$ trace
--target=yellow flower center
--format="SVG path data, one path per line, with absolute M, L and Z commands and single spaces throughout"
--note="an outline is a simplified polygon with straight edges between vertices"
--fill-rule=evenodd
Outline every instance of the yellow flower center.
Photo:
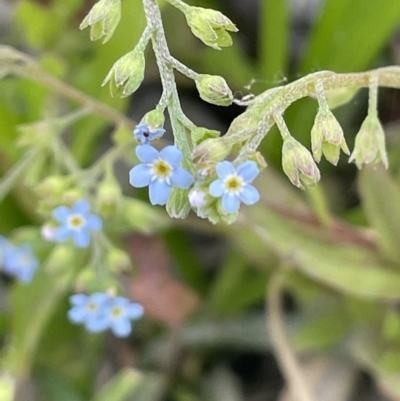
M 93 312 L 97 311 L 98 307 L 95 303 L 91 302 L 89 302 L 86 307 L 88 307 L 86 308 L 90 311 L 88 312 Z
M 224 184 L 226 190 L 230 192 L 237 192 L 241 190 L 243 186 L 243 181 L 241 177 L 235 175 L 231 175 L 226 178 Z
M 81 215 L 72 215 L 71 217 L 70 215 L 68 222 L 68 226 L 73 229 L 78 229 L 82 227 L 84 223 L 84 220 Z
M 116 307 L 112 309 L 111 313 L 112 317 L 117 317 L 122 315 L 123 313 L 123 309 L 120 307 Z
M 163 160 L 158 160 L 153 163 L 153 170 L 155 175 L 159 178 L 166 178 L 170 176 L 171 172 L 171 167 L 168 163 Z

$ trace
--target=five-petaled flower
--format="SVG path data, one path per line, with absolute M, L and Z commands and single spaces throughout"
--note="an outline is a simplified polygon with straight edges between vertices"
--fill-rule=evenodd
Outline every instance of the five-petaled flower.
M 100 332 L 110 328 L 113 333 L 119 337 L 125 337 L 129 335 L 132 329 L 130 321 L 138 319 L 143 315 L 144 311 L 143 306 L 137 303 L 131 303 L 127 298 L 121 297 L 116 297 L 103 293 L 95 293 L 91 295 L 79 294 L 75 294 L 70 297 L 71 308 L 67 315 L 70 321 L 77 324 L 83 324 L 86 330 L 90 332 Z
M 33 254 L 29 244 L 24 244 L 20 246 L 15 246 L 3 237 L 0 237 L 0 251 L 1 257 L 0 262 L 3 266 L 4 273 L 14 277 L 19 281 L 23 283 L 29 283 L 31 280 L 39 264 L 39 262 Z
M 152 141 L 158 139 L 163 136 L 164 132 L 165 134 L 165 129 L 161 128 L 152 129 L 146 124 L 142 123 L 137 125 L 133 132 L 135 139 L 143 145 L 148 144 Z
M 172 145 L 166 147 L 159 152 L 152 146 L 147 144 L 137 146 L 136 151 L 136 155 L 142 163 L 134 167 L 130 170 L 129 177 L 130 184 L 134 187 L 142 187 L 149 186 L 149 194 L 150 202 L 154 205 L 165 205 L 169 198 L 173 186 L 180 188 L 187 189 L 193 182 L 193 176 L 187 171 L 179 166 L 182 159 L 182 152 L 176 147 Z
M 234 166 L 231 162 L 227 161 L 217 163 L 216 168 L 217 174 L 219 178 L 211 183 L 209 190 L 210 195 L 214 197 L 221 197 L 221 205 L 223 210 L 227 213 L 234 213 L 239 209 L 240 201 L 248 205 L 256 203 L 260 197 L 256 188 L 250 184 L 255 178 L 259 172 L 257 165 L 254 161 L 246 161 L 236 168 Z
M 84 199 L 80 199 L 70 208 L 63 206 L 58 207 L 53 210 L 52 214 L 55 219 L 61 223 L 61 225 L 55 229 L 54 238 L 57 242 L 64 242 L 71 236 L 76 245 L 83 248 L 88 247 L 90 240 L 90 231 L 100 230 L 102 226 L 102 220 L 97 216 L 89 213 L 90 207 L 89 203 Z

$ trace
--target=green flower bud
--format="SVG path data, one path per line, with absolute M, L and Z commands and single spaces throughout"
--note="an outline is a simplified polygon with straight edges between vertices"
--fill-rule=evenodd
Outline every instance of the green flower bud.
M 331 111 L 328 109 L 320 108 L 316 116 L 313 127 L 311 131 L 311 142 L 314 158 L 318 163 L 320 161 L 322 153 L 328 161 L 333 165 L 337 165 L 340 154 L 340 148 L 345 154 L 349 155 L 350 153 L 345 140 L 342 128 Z
M 108 266 L 111 271 L 116 273 L 120 273 L 128 271 L 132 268 L 132 264 L 130 259 L 127 253 L 120 249 L 112 247 L 107 254 L 107 262 Z
M 214 138 L 206 139 L 193 149 L 192 156 L 197 169 L 206 169 L 218 162 L 225 159 L 229 155 L 231 148 L 222 137 L 220 138 Z
M 171 218 L 181 219 L 185 219 L 188 215 L 190 211 L 190 205 L 188 196 L 189 190 L 185 189 L 182 189 L 174 187 L 172 190 L 171 195 L 168 201 L 166 206 L 166 210 L 168 214 Z
M 350 157 L 349 162 L 355 161 L 356 165 L 360 169 L 363 164 L 377 163 L 381 162 L 387 170 L 388 166 L 388 162 L 385 144 L 385 136 L 384 131 L 378 117 L 374 114 L 369 114 L 364 121 L 355 139 L 355 147 Z
M 165 118 L 164 114 L 161 110 L 157 109 L 155 109 L 146 113 L 143 117 L 140 123 L 143 123 L 147 125 L 152 130 L 154 130 L 158 128 L 162 128 L 164 126 Z
M 102 85 L 103 86 L 110 81 L 110 92 L 113 97 L 127 97 L 137 90 L 144 78 L 145 63 L 145 59 L 143 51 L 135 50 L 128 53 L 115 62 L 113 66 L 103 82 Z
M 55 201 L 59 199 L 67 188 L 70 186 L 70 181 L 67 177 L 61 176 L 48 176 L 42 181 L 37 184 L 34 188 L 34 190 L 37 196 L 42 199 L 47 200 L 51 199 L 51 200 Z
M 71 206 L 78 200 L 85 197 L 84 196 L 82 189 L 78 188 L 73 188 L 64 192 L 61 198 L 61 203 L 62 205 Z
M 92 8 L 88 15 L 84 19 L 80 25 L 81 30 L 89 26 L 91 27 L 90 32 L 90 39 L 93 41 L 101 39 L 104 35 L 103 44 L 107 42 L 112 36 L 121 18 L 121 0 L 99 0 Z
M 66 125 L 62 118 L 53 118 L 55 119 L 50 119 L 38 121 L 32 123 L 20 125 L 16 128 L 20 134 L 17 145 L 22 147 L 37 148 L 50 148 L 55 138 L 61 131 Z
M 107 174 L 106 178 L 101 182 L 98 188 L 95 204 L 96 209 L 102 217 L 108 217 L 119 213 L 121 209 L 122 196 L 122 192 L 119 184 L 112 174 Z
M 212 104 L 223 106 L 227 106 L 231 104 L 233 100 L 233 95 L 224 78 L 217 76 L 209 75 L 203 74 L 205 75 L 199 75 L 195 80 L 196 87 L 199 92 L 200 96 L 203 100 Z
M 218 131 L 202 127 L 196 127 L 191 133 L 191 137 L 192 141 L 195 146 L 198 145 L 205 140 L 213 138 L 216 138 L 220 136 L 220 132 Z
M 304 190 L 303 184 L 307 186 L 313 186 L 320 180 L 320 173 L 310 152 L 300 143 L 291 136 L 284 140 L 282 151 L 282 166 L 285 173 L 289 178 L 292 184 Z
M 185 12 L 184 10 L 187 22 L 193 34 L 205 44 L 216 49 L 220 50 L 220 46 L 225 47 L 232 45 L 232 40 L 228 32 L 237 32 L 238 30 L 234 24 L 224 15 L 220 12 L 215 10 L 198 7 L 189 7 Z
M 70 267 L 76 260 L 76 254 L 77 252 L 75 247 L 71 245 L 67 244 L 56 244 L 47 259 L 45 265 L 45 270 L 48 272 L 54 272 L 66 269 Z

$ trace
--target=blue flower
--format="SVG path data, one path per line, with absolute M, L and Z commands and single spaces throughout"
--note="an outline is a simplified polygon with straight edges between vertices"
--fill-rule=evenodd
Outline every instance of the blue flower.
M 74 323 L 82 323 L 89 332 L 98 332 L 106 330 L 109 326 L 109 322 L 107 316 L 104 312 L 105 312 L 106 305 L 109 300 L 109 295 L 102 293 L 95 293 L 89 296 L 84 294 L 75 294 L 70 297 L 70 302 L 72 306 L 67 315 L 70 321 Z
M 39 263 L 35 256 L 33 254 L 29 244 L 24 244 L 18 247 L 13 245 L 4 238 L 0 238 L 0 244 L 2 259 L 3 271 L 7 274 L 14 277 L 19 281 L 23 283 L 29 283 L 38 267 Z
M 135 320 L 139 318 L 143 315 L 144 310 L 142 305 L 135 303 L 131 303 L 127 298 L 121 297 L 114 297 L 104 293 L 95 293 L 91 295 L 77 294 L 70 296 L 70 302 L 72 306 L 67 315 L 71 322 L 79 324 L 83 324 L 86 329 L 91 332 L 99 332 L 110 328 L 115 335 L 119 337 L 125 337 L 129 335 L 132 329 L 131 324 L 131 320 Z
M 61 223 L 61 225 L 55 229 L 54 238 L 57 242 L 64 242 L 71 236 L 76 245 L 83 248 L 88 247 L 90 240 L 90 231 L 100 230 L 102 226 L 102 220 L 97 216 L 89 213 L 90 207 L 89 203 L 83 199 L 77 200 L 71 209 L 65 206 L 61 206 L 54 209 L 52 213 L 53 217 Z
M 137 303 L 131 303 L 127 298 L 121 297 L 115 297 L 110 299 L 106 309 L 106 313 L 108 318 L 109 326 L 114 334 L 118 337 L 125 337 L 129 335 L 131 331 L 131 320 L 135 320 L 139 318 L 143 315 L 144 311 L 143 306 Z
M 134 128 L 133 134 L 137 141 L 138 141 L 142 144 L 149 144 L 150 142 L 163 136 L 165 132 L 165 129 L 161 128 L 160 128 L 153 130 L 146 124 L 142 123 L 138 125 Z
M 214 197 L 222 197 L 222 209 L 227 213 L 234 213 L 239 209 L 240 201 L 248 205 L 256 203 L 260 197 L 256 188 L 250 184 L 259 173 L 259 169 L 254 161 L 247 161 L 242 164 L 236 169 L 230 161 L 224 161 L 218 163 L 216 167 L 217 174 L 219 178 L 211 183 L 209 190 L 210 195 Z
M 179 166 L 182 159 L 182 152 L 176 147 L 172 145 L 166 147 L 159 152 L 153 147 L 149 145 L 139 145 L 136 149 L 136 155 L 143 163 L 136 166 L 131 169 L 129 174 L 130 178 L 130 184 L 135 187 L 142 187 L 149 186 L 149 194 L 150 202 L 154 205 L 165 205 L 169 198 L 173 186 L 186 189 L 193 183 L 193 178 L 189 172 Z

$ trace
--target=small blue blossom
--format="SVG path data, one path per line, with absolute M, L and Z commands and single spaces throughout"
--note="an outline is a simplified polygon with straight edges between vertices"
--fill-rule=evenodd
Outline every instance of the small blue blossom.
M 83 248 L 88 247 L 90 240 L 90 231 L 100 230 L 102 226 L 102 220 L 97 216 L 89 213 L 90 207 L 89 203 L 84 199 L 80 199 L 70 208 L 63 206 L 58 207 L 53 210 L 52 214 L 55 219 L 61 223 L 61 225 L 55 229 L 54 236 L 55 241 L 60 242 L 64 242 L 71 236 L 76 245 Z
M 127 298 L 121 297 L 112 297 L 106 307 L 105 312 L 108 318 L 109 326 L 112 332 L 118 337 L 125 337 L 129 335 L 131 331 L 131 320 L 135 320 L 140 318 L 143 314 L 144 310 L 143 306 L 137 303 L 131 303 Z
M 165 205 L 169 198 L 173 186 L 186 189 L 193 183 L 193 176 L 187 171 L 179 166 L 182 159 L 182 152 L 176 147 L 172 145 L 166 147 L 159 152 L 153 147 L 149 145 L 139 145 L 136 149 L 136 155 L 143 163 L 136 166 L 131 169 L 129 175 L 130 184 L 134 187 L 142 187 L 149 186 L 149 194 L 150 202 L 154 205 Z
M 247 161 L 242 164 L 236 169 L 232 163 L 227 161 L 217 163 L 216 168 L 218 179 L 212 182 L 209 188 L 210 195 L 214 197 L 222 197 L 222 209 L 227 213 L 234 213 L 239 209 L 240 201 L 248 205 L 256 203 L 260 197 L 256 188 L 250 184 L 255 178 L 259 172 L 257 165 L 254 161 Z
M 74 323 L 83 324 L 88 331 L 93 332 L 98 332 L 106 330 L 109 326 L 109 323 L 105 311 L 106 305 L 109 299 L 109 295 L 102 293 L 95 293 L 89 296 L 84 294 L 75 294 L 70 297 L 70 302 L 72 306 L 67 315 L 70 321 Z
M 135 139 L 143 145 L 148 144 L 152 141 L 158 139 L 164 135 L 166 129 L 160 128 L 152 130 L 147 124 L 141 123 L 136 126 L 133 132 Z
M 3 266 L 3 272 L 15 278 L 22 283 L 29 283 L 38 267 L 39 263 L 35 256 L 33 254 L 29 244 L 24 244 L 20 246 L 15 246 L 13 245 L 3 237 L 0 237 L 0 249 L 1 257 L 0 262 Z
M 143 315 L 144 309 L 142 305 L 135 303 L 131 303 L 127 298 L 121 297 L 116 297 L 103 293 L 95 293 L 91 295 L 77 294 L 70 296 L 70 302 L 72 306 L 68 313 L 68 317 L 71 322 L 79 324 L 84 324 L 85 329 L 91 332 L 99 332 L 110 328 L 113 333 L 119 337 L 125 337 L 129 335 L 132 329 L 130 321 L 138 319 Z

